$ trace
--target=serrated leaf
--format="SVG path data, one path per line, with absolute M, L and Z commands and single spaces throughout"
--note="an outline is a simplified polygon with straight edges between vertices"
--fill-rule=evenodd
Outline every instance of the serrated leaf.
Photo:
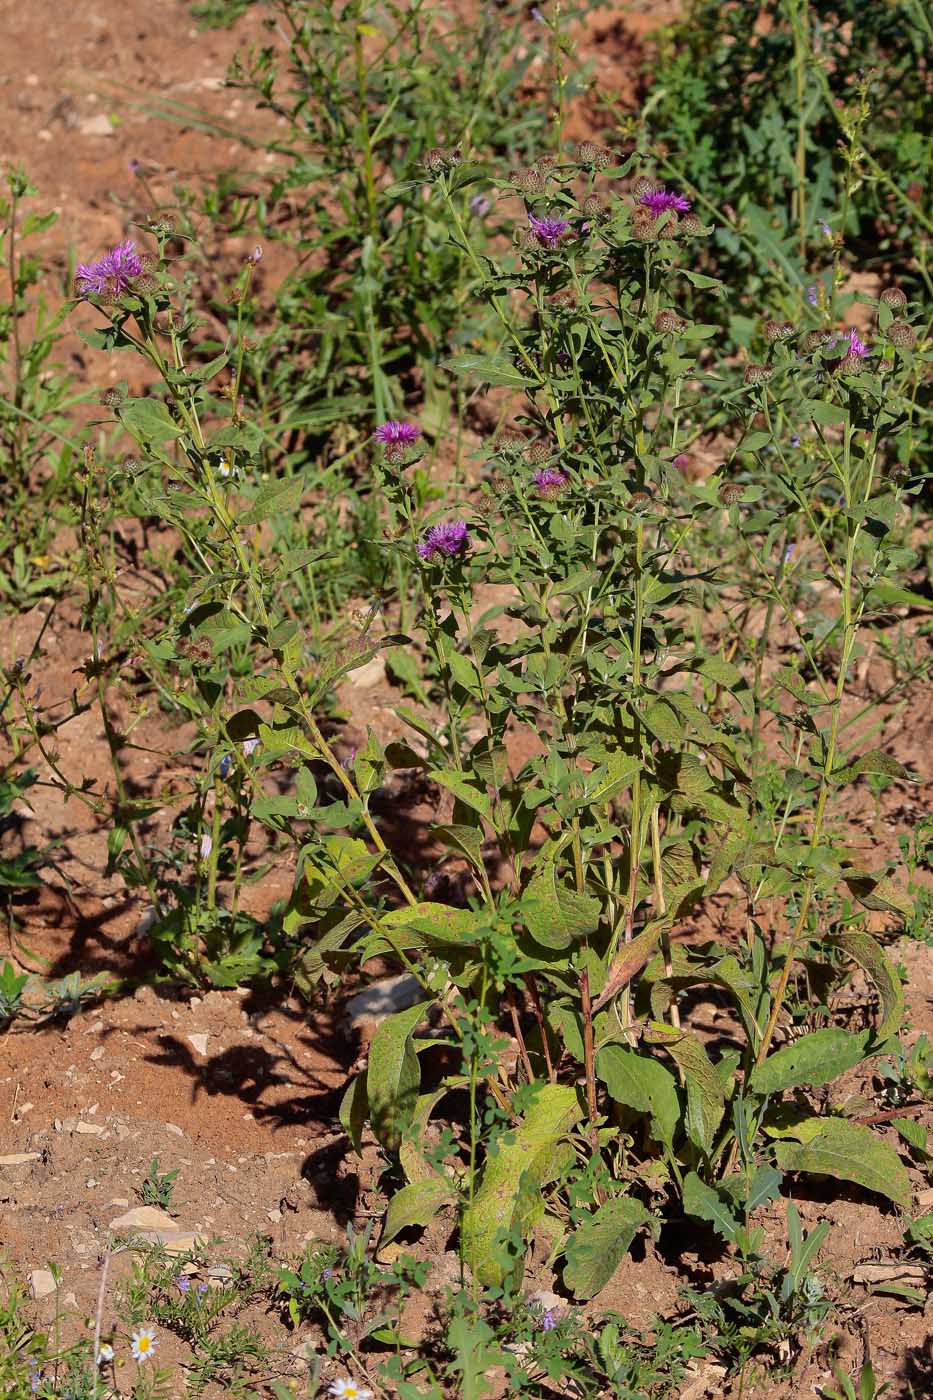
M 420 1068 L 412 1037 L 416 1026 L 425 1018 L 427 1005 L 420 1003 L 389 1017 L 377 1028 L 370 1047 L 366 1079 L 371 1124 L 377 1140 L 390 1152 L 397 1151 L 404 1133 L 411 1123 L 419 1096 Z
M 782 1170 L 825 1175 L 855 1183 L 885 1197 L 904 1209 L 911 1205 L 912 1193 L 908 1174 L 896 1152 L 866 1126 L 842 1119 L 830 1118 L 813 1120 L 820 1125 L 808 1142 L 796 1143 L 784 1140 L 775 1145 L 775 1157 Z M 807 1131 L 806 1121 L 801 1127 Z
M 384 1230 L 380 1243 L 380 1247 L 395 1238 L 401 1230 L 415 1226 L 426 1226 L 433 1220 L 442 1206 L 456 1199 L 456 1191 L 453 1183 L 446 1178 L 436 1175 L 423 1180 L 406 1184 L 391 1198 L 386 1213 Z
M 186 428 L 173 420 L 165 403 L 153 398 L 130 399 L 122 405 L 117 413 L 121 421 L 137 440 L 159 444 L 184 435 Z
M 523 1117 L 516 1126 L 508 1128 L 491 1147 L 474 1200 L 464 1213 L 461 1226 L 461 1247 L 463 1255 L 479 1282 L 488 1286 L 501 1286 L 506 1280 L 506 1268 L 497 1247 L 503 1238 L 522 1228 L 525 1202 L 530 1191 L 539 1196 L 540 1185 L 547 1177 L 551 1158 L 564 1134 L 581 1115 L 576 1091 L 568 1086 L 552 1084 L 537 1084 L 529 1091 L 530 1103 Z
M 667 1068 L 656 1059 L 618 1045 L 608 1045 L 598 1051 L 595 1065 L 597 1077 L 605 1084 L 612 1100 L 638 1112 L 651 1114 L 651 1134 L 655 1140 L 671 1148 L 682 1116 L 681 1102 L 675 1078 Z
M 649 1222 L 657 1228 L 652 1216 L 641 1202 L 626 1197 L 606 1201 L 587 1219 L 578 1225 L 568 1239 L 565 1249 L 564 1281 L 578 1301 L 588 1301 L 606 1285 L 627 1252 L 639 1228 Z
M 819 1086 L 830 1082 L 865 1058 L 867 1045 L 873 1037 L 871 1032 L 852 1033 L 840 1028 L 826 1028 L 805 1035 L 771 1054 L 751 1075 L 750 1086 L 754 1092 L 763 1095 L 775 1093 L 801 1085 Z

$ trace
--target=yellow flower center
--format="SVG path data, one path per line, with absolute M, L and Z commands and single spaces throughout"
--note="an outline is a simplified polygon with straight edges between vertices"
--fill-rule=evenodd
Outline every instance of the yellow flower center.
M 151 1343 L 151 1339 L 146 1336 L 141 1336 L 138 1341 L 137 1346 L 138 1350 L 142 1353 L 146 1352 L 150 1349 Z

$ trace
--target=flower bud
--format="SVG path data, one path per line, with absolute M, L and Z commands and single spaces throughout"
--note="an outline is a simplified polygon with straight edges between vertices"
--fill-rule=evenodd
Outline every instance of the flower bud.
M 596 195 L 589 195 L 584 200 L 581 206 L 581 211 L 585 218 L 595 221 L 604 221 L 608 216 L 608 211 L 602 199 Z
M 889 480 L 896 486 L 904 485 L 910 479 L 911 473 L 910 469 L 908 465 L 898 461 L 890 463 L 886 470 L 886 474 Z
M 661 309 L 654 318 L 654 329 L 662 334 L 676 334 L 682 331 L 686 324 L 680 316 L 672 309 Z
M 540 465 L 548 461 L 555 453 L 552 445 L 546 438 L 539 438 L 529 444 L 524 453 L 525 461 L 532 465 Z
M 548 300 L 548 305 L 558 311 L 569 310 L 575 309 L 577 305 L 577 300 L 574 294 L 568 289 L 562 289 L 552 295 Z
M 437 174 L 446 169 L 446 158 L 444 152 L 439 148 L 433 148 L 428 151 L 423 160 L 423 164 L 431 174 Z
M 905 321 L 897 320 L 890 325 L 887 332 L 887 336 L 892 345 L 901 348 L 909 348 L 915 345 L 917 338 L 915 328 Z
M 631 233 L 634 238 L 643 242 L 654 242 L 658 236 L 658 229 L 656 221 L 650 210 L 640 206 L 633 213 L 631 223 Z
M 745 367 L 743 378 L 744 384 L 748 386 L 756 386 L 767 382 L 773 374 L 773 367 L 769 365 L 753 363 Z
M 598 148 L 593 141 L 585 140 L 578 145 L 577 152 L 577 160 L 580 165 L 586 167 L 593 167 L 596 163 Z
M 718 496 L 719 500 L 722 505 L 727 508 L 732 506 L 742 499 L 743 491 L 741 486 L 734 482 L 725 482 L 719 487 Z
M 802 354 L 811 354 L 817 349 L 831 340 L 832 336 L 830 331 L 826 328 L 805 332 L 798 346 Z
M 893 310 L 903 310 L 907 305 L 908 300 L 904 292 L 898 287 L 893 285 L 883 289 L 880 294 L 879 301 L 884 305 Z
M 493 494 L 497 496 L 504 496 L 510 491 L 510 484 L 507 478 L 500 473 L 494 473 L 489 480 L 489 487 Z
M 646 195 L 656 192 L 658 188 L 656 182 L 646 177 L 639 177 L 635 182 L 632 188 L 632 195 L 636 202 Z
M 860 373 L 866 368 L 864 356 L 851 353 L 846 355 L 835 364 L 835 373 L 844 376 L 852 376 Z
M 124 395 L 122 391 L 114 386 L 103 391 L 100 397 L 100 402 L 102 406 L 116 409 L 124 402 Z
M 652 498 L 646 491 L 638 490 L 631 494 L 628 503 L 630 510 L 640 512 L 648 508 L 652 503 Z
M 796 328 L 793 322 L 770 319 L 764 322 L 763 331 L 765 341 L 770 344 L 787 340 L 793 337 L 796 333 Z
M 679 232 L 682 236 L 691 237 L 704 236 L 708 231 L 697 214 L 691 211 L 683 215 L 680 220 Z

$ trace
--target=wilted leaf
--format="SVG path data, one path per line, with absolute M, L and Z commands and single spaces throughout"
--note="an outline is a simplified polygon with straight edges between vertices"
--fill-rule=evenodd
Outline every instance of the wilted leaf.
M 607 1201 L 573 1231 L 566 1244 L 564 1280 L 576 1299 L 586 1302 L 604 1287 L 625 1255 L 639 1227 L 650 1223 L 657 1234 L 656 1222 L 642 1203 L 627 1197 Z
M 386 1018 L 377 1029 L 370 1046 L 366 1083 L 371 1121 L 374 1133 L 381 1145 L 391 1152 L 397 1151 L 404 1133 L 412 1121 L 420 1088 L 420 1068 L 412 1040 L 414 1029 L 424 1019 L 427 1008 L 423 1002 Z
M 442 1206 L 456 1199 L 456 1191 L 453 1183 L 443 1176 L 436 1175 L 404 1186 L 391 1198 L 386 1212 L 385 1225 L 380 1246 L 390 1242 L 404 1229 L 413 1226 L 426 1226 L 432 1221 Z
M 776 1144 L 775 1154 L 778 1164 L 783 1170 L 824 1175 L 856 1183 L 887 1198 L 905 1209 L 910 1206 L 912 1195 L 908 1174 L 896 1152 L 866 1126 L 839 1118 L 808 1120 L 819 1124 L 818 1130 L 805 1143 L 783 1141 Z M 809 1135 L 806 1121 L 801 1127 Z

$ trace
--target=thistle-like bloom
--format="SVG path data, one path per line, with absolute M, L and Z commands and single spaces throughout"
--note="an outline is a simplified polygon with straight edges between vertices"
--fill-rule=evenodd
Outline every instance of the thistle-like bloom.
M 416 548 L 419 556 L 424 562 L 434 562 L 440 555 L 452 558 L 466 551 L 469 546 L 469 537 L 467 523 L 461 519 L 440 523 L 430 528 Z
M 413 424 L 396 420 L 390 420 L 380 425 L 376 430 L 374 436 L 375 440 L 383 445 L 396 444 L 396 443 L 411 447 L 421 436 L 421 430 Z
M 539 243 L 550 248 L 556 248 L 562 239 L 570 235 L 571 229 L 570 221 L 555 217 L 539 218 L 529 213 L 529 225 L 532 233 Z
M 130 290 L 132 280 L 143 272 L 143 264 L 140 255 L 135 251 L 136 245 L 133 240 L 128 240 L 115 247 L 95 262 L 78 265 L 75 284 L 78 295 L 86 297 L 92 294 L 118 297 Z
M 553 500 L 560 496 L 566 488 L 569 480 L 568 475 L 558 468 L 552 467 L 544 467 L 534 474 L 532 480 L 537 489 L 538 495 L 547 500 Z
M 868 346 L 860 338 L 855 328 L 852 328 L 849 333 L 849 346 L 847 354 L 861 358 L 867 357 L 869 353 Z
M 691 209 L 691 202 L 684 196 L 663 187 L 644 193 L 640 197 L 638 203 L 650 210 L 656 220 L 663 212 L 672 211 L 679 213 L 688 213 Z

